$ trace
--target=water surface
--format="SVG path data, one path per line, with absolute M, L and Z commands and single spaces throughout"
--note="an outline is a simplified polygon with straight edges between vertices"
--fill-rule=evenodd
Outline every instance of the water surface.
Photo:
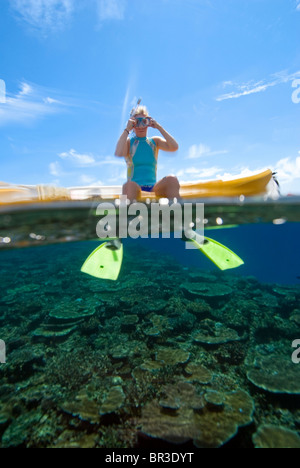
M 186 250 L 184 242 L 177 239 L 124 240 L 124 263 L 118 282 L 102 281 L 80 273 L 81 264 L 100 242 L 95 239 L 95 219 L 91 205 L 71 207 L 44 206 L 42 210 L 2 209 L 0 221 L 1 253 L 0 339 L 6 343 L 6 363 L 0 364 L 0 447 L 25 447 L 172 448 L 175 442 L 182 447 L 257 447 L 267 445 L 299 446 L 299 424 L 300 364 L 293 363 L 293 341 L 300 339 L 300 251 L 299 247 L 300 229 L 299 201 L 295 199 L 263 204 L 239 205 L 220 203 L 208 205 L 205 211 L 208 228 L 216 227 L 221 218 L 223 226 L 235 224 L 233 228 L 207 230 L 205 235 L 217 240 L 237 253 L 246 263 L 239 268 L 222 272 L 197 250 Z

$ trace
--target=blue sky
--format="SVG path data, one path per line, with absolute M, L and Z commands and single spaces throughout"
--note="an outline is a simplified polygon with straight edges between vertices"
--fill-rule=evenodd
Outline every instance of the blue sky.
M 2 0 L 0 20 L 1 39 L 0 48 L 0 180 L 13 183 L 34 184 L 44 183 L 65 186 L 90 185 L 121 185 L 126 179 L 125 163 L 113 156 L 117 140 L 126 123 L 132 106 L 140 96 L 153 117 L 178 140 L 179 150 L 175 153 L 160 153 L 158 177 L 173 173 L 182 181 L 223 178 L 255 172 L 268 167 L 277 171 L 284 192 L 300 193 L 300 0 Z

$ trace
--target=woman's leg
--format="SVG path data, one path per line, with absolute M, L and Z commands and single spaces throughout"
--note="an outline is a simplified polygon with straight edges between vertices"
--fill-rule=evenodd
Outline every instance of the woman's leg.
M 122 194 L 127 196 L 127 198 L 131 201 L 137 200 L 141 193 L 141 189 L 139 185 L 134 182 L 130 181 L 126 182 L 123 186 Z M 111 250 L 116 250 L 120 249 L 122 244 L 121 239 L 117 238 L 107 242 L 106 247 L 107 248 Z
M 167 176 L 157 183 L 154 187 L 153 191 L 155 192 L 156 196 L 163 198 L 163 197 L 171 199 L 174 198 L 180 198 L 180 192 L 179 194 L 180 186 L 178 179 L 174 176 Z
M 130 181 L 129 181 L 123 185 L 123 195 L 126 195 L 129 200 L 131 201 L 136 200 L 140 197 L 141 193 L 141 189 L 139 185 L 134 182 Z

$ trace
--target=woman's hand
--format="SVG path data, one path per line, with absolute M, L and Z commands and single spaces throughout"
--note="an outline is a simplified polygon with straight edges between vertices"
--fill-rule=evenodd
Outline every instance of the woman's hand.
M 129 132 L 132 131 L 136 124 L 136 120 L 131 118 L 130 118 L 127 123 L 127 126 L 126 127 Z
M 150 117 L 150 120 L 149 127 L 157 129 L 160 127 L 158 123 L 154 119 Z

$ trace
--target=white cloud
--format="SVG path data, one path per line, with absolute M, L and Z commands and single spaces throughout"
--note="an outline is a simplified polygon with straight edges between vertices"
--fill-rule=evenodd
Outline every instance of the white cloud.
M 217 175 L 223 169 L 218 167 L 214 166 L 207 168 L 199 168 L 195 167 L 191 166 L 193 167 L 188 167 L 177 172 L 176 175 L 183 183 L 183 178 L 188 178 L 185 180 L 189 181 L 204 180 L 211 179 Z
M 46 36 L 50 33 L 56 32 L 63 29 L 70 21 L 75 10 L 91 8 L 96 11 L 96 17 L 98 17 L 101 23 L 110 20 L 123 20 L 125 16 L 125 12 L 127 5 L 127 0 L 38 0 L 9 0 L 12 10 L 16 14 L 18 18 L 22 20 L 34 31 Z
M 228 86 L 234 85 L 234 82 L 230 81 L 225 81 L 222 83 L 222 87 L 226 88 L 224 87 Z
M 33 83 L 21 82 L 17 92 L 12 93 L 5 89 L 5 100 L 0 101 L 0 126 L 7 124 L 16 123 L 27 125 L 33 121 L 43 118 L 47 116 L 72 110 L 82 108 L 86 109 L 88 107 L 92 110 L 97 109 L 97 113 L 102 105 L 102 103 L 94 100 L 88 100 L 84 97 L 75 97 L 61 91 L 44 87 Z
M 59 161 L 54 161 L 49 164 L 49 169 L 50 175 L 61 178 L 62 184 L 66 185 L 66 180 L 72 180 L 72 185 L 96 186 L 103 185 L 102 181 L 96 179 L 98 171 L 101 177 L 105 172 L 106 166 L 110 166 L 107 169 L 112 177 L 117 178 L 120 184 L 120 170 L 124 171 L 125 163 L 123 158 L 118 158 L 111 156 L 104 156 L 94 155 L 90 153 L 79 153 L 74 149 L 69 150 L 69 151 L 58 154 L 59 158 Z M 108 179 L 105 184 L 110 183 Z M 82 173 L 82 168 L 84 168 L 84 173 Z
M 189 148 L 187 158 L 185 159 L 194 159 L 211 156 L 229 153 L 226 150 L 212 151 L 210 147 L 206 145 L 202 144 L 197 145 L 195 144 Z
M 55 99 L 48 97 L 47 97 L 43 99 L 43 102 L 47 104 L 62 104 L 61 102 Z
M 234 90 L 228 93 L 223 94 L 217 97 L 215 101 L 221 101 L 230 99 L 234 99 L 249 95 L 258 93 L 266 91 L 268 88 L 292 81 L 300 76 L 300 70 L 292 74 L 289 74 L 285 71 L 284 71 L 273 74 L 270 80 L 263 80 L 256 82 L 251 81 L 247 83 L 238 84 L 230 81 L 222 83 L 222 87 L 233 86 Z
M 256 174 L 260 173 L 270 168 L 265 167 L 257 168 L 253 170 L 248 167 L 244 167 L 240 168 L 236 168 L 236 170 L 231 172 L 229 172 L 225 170 L 219 171 L 216 178 L 225 181 L 227 181 L 239 178 L 249 177 Z
M 124 170 L 123 171 L 116 173 L 114 177 L 109 178 L 107 181 L 108 184 L 120 184 L 120 185 L 124 183 L 127 179 L 127 172 L 128 171 Z
M 78 174 L 73 168 L 70 168 L 74 170 L 69 170 L 69 168 L 66 168 L 61 165 L 60 162 L 56 161 L 55 162 L 51 162 L 48 167 L 49 167 L 49 171 L 50 175 L 57 178 L 58 179 L 52 180 L 51 184 L 58 185 L 59 185 L 64 182 L 61 182 L 61 178 L 66 180 L 66 178 L 74 180 Z
M 50 174 L 53 176 L 59 177 L 61 174 L 61 168 L 58 162 L 51 162 L 49 166 Z
M 78 153 L 75 149 L 71 149 L 67 152 L 63 152 L 58 155 L 62 160 L 66 161 L 69 165 L 77 167 L 100 167 L 105 165 L 109 165 L 120 166 L 125 164 L 123 158 L 118 158 L 110 156 L 99 156 L 91 154 L 83 153 L 84 154 Z
M 40 87 L 24 82 L 20 84 L 20 90 L 14 94 L 7 93 L 5 102 L 0 108 L 0 126 L 10 123 L 16 123 L 27 124 L 31 121 L 52 114 L 56 113 L 61 109 L 64 104 L 54 99 L 50 102 L 51 98 L 44 99 L 43 93 L 49 92 Z
M 122 112 L 121 122 L 120 129 L 120 135 L 122 131 L 123 130 L 121 130 L 125 124 L 126 117 L 128 104 L 129 97 L 130 91 L 130 83 L 127 88 L 123 103 Z
M 103 187 L 105 185 L 102 180 L 96 180 L 92 183 L 94 184 L 89 184 L 92 185 L 93 187 L 98 186 L 96 187 L 101 186 Z
M 231 172 L 227 172 L 219 173 L 216 177 L 224 180 L 230 180 L 234 178 L 245 177 L 257 174 L 267 169 L 271 169 L 272 171 L 276 173 L 276 177 L 280 185 L 281 193 L 283 195 L 293 192 L 295 194 L 300 194 L 300 156 L 295 158 L 287 157 L 275 162 L 275 164 L 268 167 L 262 167 L 254 169 L 254 170 L 247 167 L 242 168 L 238 173 Z
M 124 19 L 124 17 L 126 6 L 126 1 L 124 0 L 97 0 L 97 3 L 98 13 L 100 21 L 111 20 L 120 20 Z
M 70 17 L 74 7 L 74 0 L 10 0 L 11 5 L 15 12 L 28 24 L 36 30 L 44 31 L 51 31 L 59 29 L 64 26 Z
M 274 169 L 276 173 L 276 176 L 283 187 L 289 189 L 290 187 L 294 187 L 298 194 L 300 191 L 300 155 L 294 159 L 290 158 L 284 158 L 278 161 L 275 166 Z
M 295 158 L 289 157 L 283 158 L 268 167 L 262 167 L 250 168 L 246 166 L 244 167 L 234 167 L 229 171 L 223 168 L 213 166 L 206 168 L 188 167 L 177 172 L 177 176 L 181 183 L 209 180 L 223 180 L 223 181 L 246 177 L 263 172 L 267 169 L 270 169 L 274 172 L 276 172 L 276 177 L 280 185 L 282 195 L 289 193 L 300 194 L 300 150 L 299 155 Z
M 28 83 L 22 82 L 20 88 L 21 86 L 21 89 L 18 95 L 19 96 L 27 96 L 33 93 L 33 88 Z
M 210 152 L 210 148 L 207 146 L 203 144 L 198 144 L 200 145 L 193 144 L 189 149 L 187 158 L 190 159 L 200 158 L 200 157 L 204 156 L 208 153 Z
M 300 11 L 300 1 L 298 0 L 297 1 L 296 10 L 299 11 Z
M 238 89 L 242 90 L 240 91 L 235 91 L 228 93 L 227 93 L 216 98 L 217 101 L 221 101 L 234 98 L 238 98 L 244 96 L 261 92 L 266 90 L 268 87 L 273 86 L 278 83 L 273 82 L 271 83 L 260 84 L 261 82 L 258 83 L 245 85 L 238 85 Z
M 98 180 L 94 177 L 86 174 L 82 174 L 79 179 L 80 184 L 89 185 L 102 185 L 104 184 L 100 181 L 96 181 Z
M 49 164 L 49 169 L 50 175 L 57 177 L 68 177 L 72 176 L 73 177 L 77 175 L 75 171 L 66 170 L 66 168 L 62 167 L 62 165 L 57 161 L 56 161 Z
M 83 167 L 84 166 L 94 166 L 96 161 L 95 160 L 94 156 L 85 154 L 80 154 L 75 151 L 77 150 L 71 149 L 70 151 L 61 153 L 60 152 L 59 157 L 65 160 L 68 160 L 75 165 Z

